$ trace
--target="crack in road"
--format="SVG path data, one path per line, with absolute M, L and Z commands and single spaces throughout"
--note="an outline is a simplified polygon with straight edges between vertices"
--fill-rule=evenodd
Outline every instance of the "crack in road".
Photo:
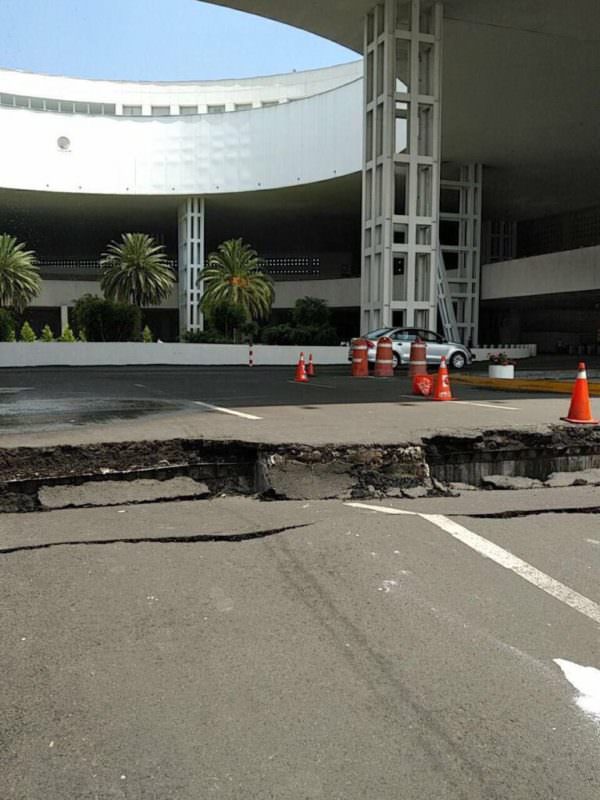
M 74 540 L 28 545 L 22 545 L 9 548 L 0 548 L 0 555 L 6 555 L 21 552 L 40 550 L 61 547 L 82 545 L 87 546 L 93 545 L 97 546 L 115 544 L 186 544 L 206 542 L 235 543 L 262 539 L 290 531 L 300 529 L 315 524 L 311 522 L 272 529 L 235 534 L 197 534 L 177 536 L 157 537 L 130 537 L 93 540 Z
M 449 517 L 457 517 L 483 519 L 507 519 L 548 514 L 596 514 L 600 513 L 600 506 L 592 506 L 588 507 L 547 508 L 539 509 L 517 510 L 507 510 L 496 512 L 448 514 Z

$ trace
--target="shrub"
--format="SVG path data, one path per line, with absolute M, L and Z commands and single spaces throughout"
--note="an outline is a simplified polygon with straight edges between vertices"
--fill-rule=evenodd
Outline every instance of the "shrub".
M 319 326 L 294 326 L 285 323 L 280 325 L 270 326 L 263 329 L 261 335 L 261 340 L 264 344 L 273 345 L 292 345 L 305 346 L 334 345 L 338 344 L 338 338 L 336 330 L 331 325 L 318 327 Z
M 26 320 L 21 327 L 20 336 L 20 341 L 31 343 L 36 341 L 36 336 L 30 324 Z
M 50 342 L 54 341 L 54 336 L 52 330 L 47 323 L 42 330 L 40 339 L 44 342 Z
M 141 337 L 141 312 L 139 308 L 129 305 L 117 303 L 88 294 L 78 300 L 75 304 L 73 310 L 73 319 L 78 330 L 84 332 L 86 341 L 139 341 Z
M 326 301 L 320 299 L 307 296 L 296 301 L 292 313 L 292 320 L 295 327 L 318 328 L 330 326 L 330 310 Z
M 268 345 L 290 345 L 295 344 L 294 338 L 295 334 L 295 329 L 290 324 L 285 323 L 277 325 L 264 327 L 261 333 L 261 342 Z
M 153 336 L 151 331 L 148 325 L 146 325 L 143 330 L 142 333 L 142 339 L 144 343 L 152 343 L 153 341 Z
M 6 309 L 0 308 L 0 341 L 7 342 L 15 340 L 15 325 L 13 315 Z
M 231 343 L 223 335 L 213 330 L 208 330 L 204 331 L 188 331 L 183 335 L 182 340 L 187 343 Z
M 228 302 L 223 302 L 214 306 L 207 312 L 206 316 L 209 329 L 213 329 L 218 332 L 229 338 L 233 336 L 233 332 L 242 328 L 247 323 L 248 319 L 246 312 L 241 306 Z
M 58 339 L 59 342 L 72 343 L 76 342 L 75 335 L 68 324 L 63 330 L 62 334 Z

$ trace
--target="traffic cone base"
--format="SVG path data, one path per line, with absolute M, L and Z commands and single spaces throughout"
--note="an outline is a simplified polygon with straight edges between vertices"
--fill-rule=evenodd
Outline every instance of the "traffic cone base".
M 295 382 L 299 382 L 303 383 L 305 382 L 309 382 L 306 371 L 304 359 L 304 353 L 301 353 L 297 364 L 295 376 Z
M 454 399 L 452 395 L 450 384 L 448 371 L 445 357 L 442 357 L 436 380 L 432 399 L 438 401 L 450 401 Z
M 561 420 L 576 424 L 584 424 L 595 425 L 600 424 L 600 421 L 592 417 L 586 368 L 585 363 L 580 362 L 578 366 L 578 371 L 577 376 L 573 390 L 569 411 L 567 417 L 561 417 Z

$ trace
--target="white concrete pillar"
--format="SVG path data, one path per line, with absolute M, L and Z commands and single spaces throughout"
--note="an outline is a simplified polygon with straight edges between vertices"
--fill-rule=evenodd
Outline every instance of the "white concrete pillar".
M 361 328 L 363 332 L 385 325 L 402 325 L 435 328 L 437 320 L 436 258 L 438 246 L 438 222 L 441 133 L 441 73 L 442 3 L 425 0 L 385 0 L 366 14 L 364 34 L 365 68 L 363 198 L 363 245 L 361 303 Z
M 199 309 L 199 302 L 202 295 L 202 288 L 198 281 L 198 277 L 204 266 L 204 241 L 205 207 L 204 198 L 192 197 L 183 201 L 179 207 L 178 220 L 178 229 L 179 245 L 178 249 L 179 275 L 179 320 L 180 336 L 187 331 L 196 331 L 203 330 L 203 316 Z
M 59 336 L 69 324 L 68 313 L 68 305 L 60 305 L 60 324 L 61 328 Z

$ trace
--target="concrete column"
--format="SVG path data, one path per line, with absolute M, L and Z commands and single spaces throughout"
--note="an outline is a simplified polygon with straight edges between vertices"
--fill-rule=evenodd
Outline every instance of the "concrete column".
M 361 301 L 361 331 L 386 325 L 403 325 L 436 328 L 439 184 L 441 137 L 441 71 L 442 5 L 424 0 L 385 0 L 366 15 L 364 33 L 365 68 L 363 198 L 363 247 Z
M 67 327 L 69 323 L 68 314 L 68 305 L 60 305 L 60 323 L 61 329 L 58 335 L 62 334 L 63 330 Z
M 178 251 L 179 273 L 179 327 L 181 336 L 187 331 L 196 331 L 203 330 L 203 316 L 199 309 L 199 302 L 202 295 L 202 287 L 199 283 L 198 277 L 204 266 L 204 230 L 205 208 L 204 198 L 192 197 L 183 201 L 179 207 L 178 220 L 178 226 L 179 246 Z

